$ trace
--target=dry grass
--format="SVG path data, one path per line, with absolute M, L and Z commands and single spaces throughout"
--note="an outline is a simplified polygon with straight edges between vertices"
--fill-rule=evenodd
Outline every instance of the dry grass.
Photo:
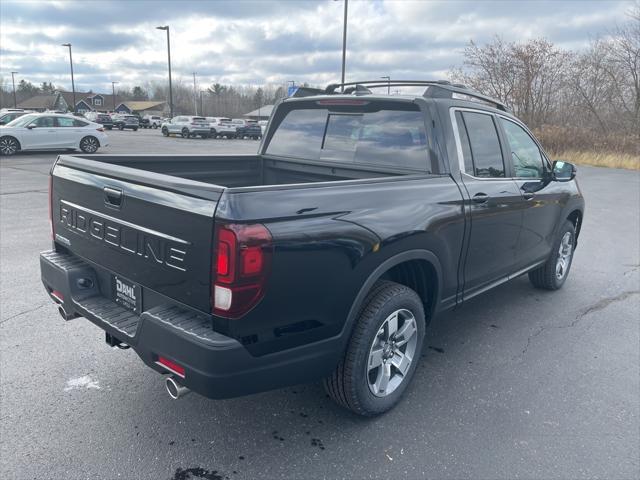
M 640 170 L 640 155 L 636 155 L 628 153 L 612 153 L 590 152 L 568 150 L 561 152 L 550 152 L 549 154 L 552 159 L 558 159 L 567 161 L 579 165 L 587 165 L 614 168 L 628 169 L 633 170 Z

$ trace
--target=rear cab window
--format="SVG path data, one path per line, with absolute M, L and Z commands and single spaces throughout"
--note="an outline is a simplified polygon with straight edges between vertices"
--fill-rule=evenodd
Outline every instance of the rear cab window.
M 279 122 L 265 152 L 268 155 L 342 164 L 381 167 L 417 172 L 438 173 L 431 165 L 424 114 L 416 104 L 400 102 L 381 102 L 362 100 L 342 101 L 338 99 L 293 103 L 283 118 L 273 120 Z

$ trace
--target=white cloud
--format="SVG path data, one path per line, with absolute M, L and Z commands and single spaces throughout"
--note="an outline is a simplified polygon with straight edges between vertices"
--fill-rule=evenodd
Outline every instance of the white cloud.
M 200 84 L 220 83 L 283 83 L 289 80 L 321 84 L 338 79 L 340 72 L 343 3 L 334 1 L 226 2 L 162 2 L 105 0 L 100 3 L 100 14 L 96 19 L 88 15 L 84 4 L 71 2 L 2 2 L 0 14 L 0 77 L 6 77 L 11 70 L 18 70 L 21 77 L 35 82 L 50 81 L 64 87 L 68 86 L 68 51 L 59 44 L 69 42 L 73 44 L 74 64 L 78 88 L 108 90 L 113 79 L 123 86 L 166 80 L 166 33 L 154 28 L 168 23 L 171 27 L 172 65 L 176 81 L 187 80 L 193 71 L 198 72 Z M 482 43 L 498 33 L 508 40 L 521 40 L 543 36 L 565 47 L 577 48 L 623 19 L 630 2 L 521 1 L 517 2 L 443 2 L 378 0 L 350 2 L 348 40 L 347 77 L 351 79 L 384 75 L 434 78 L 460 62 L 462 48 L 471 38 Z

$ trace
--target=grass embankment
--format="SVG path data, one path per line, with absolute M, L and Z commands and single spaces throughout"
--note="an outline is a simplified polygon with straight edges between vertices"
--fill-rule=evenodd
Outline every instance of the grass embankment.
M 635 155 L 627 153 L 613 153 L 574 151 L 569 150 L 561 152 L 550 152 L 549 154 L 552 159 L 562 160 L 573 163 L 577 165 L 586 165 L 603 167 L 616 168 L 635 170 L 640 170 L 640 155 Z

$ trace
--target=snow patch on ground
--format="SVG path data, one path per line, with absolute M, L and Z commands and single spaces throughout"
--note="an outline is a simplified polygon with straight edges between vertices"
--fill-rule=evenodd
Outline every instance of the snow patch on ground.
M 90 376 L 86 375 L 81 377 L 69 379 L 63 391 L 68 391 L 78 389 L 99 389 L 101 388 L 98 381 L 92 379 Z

